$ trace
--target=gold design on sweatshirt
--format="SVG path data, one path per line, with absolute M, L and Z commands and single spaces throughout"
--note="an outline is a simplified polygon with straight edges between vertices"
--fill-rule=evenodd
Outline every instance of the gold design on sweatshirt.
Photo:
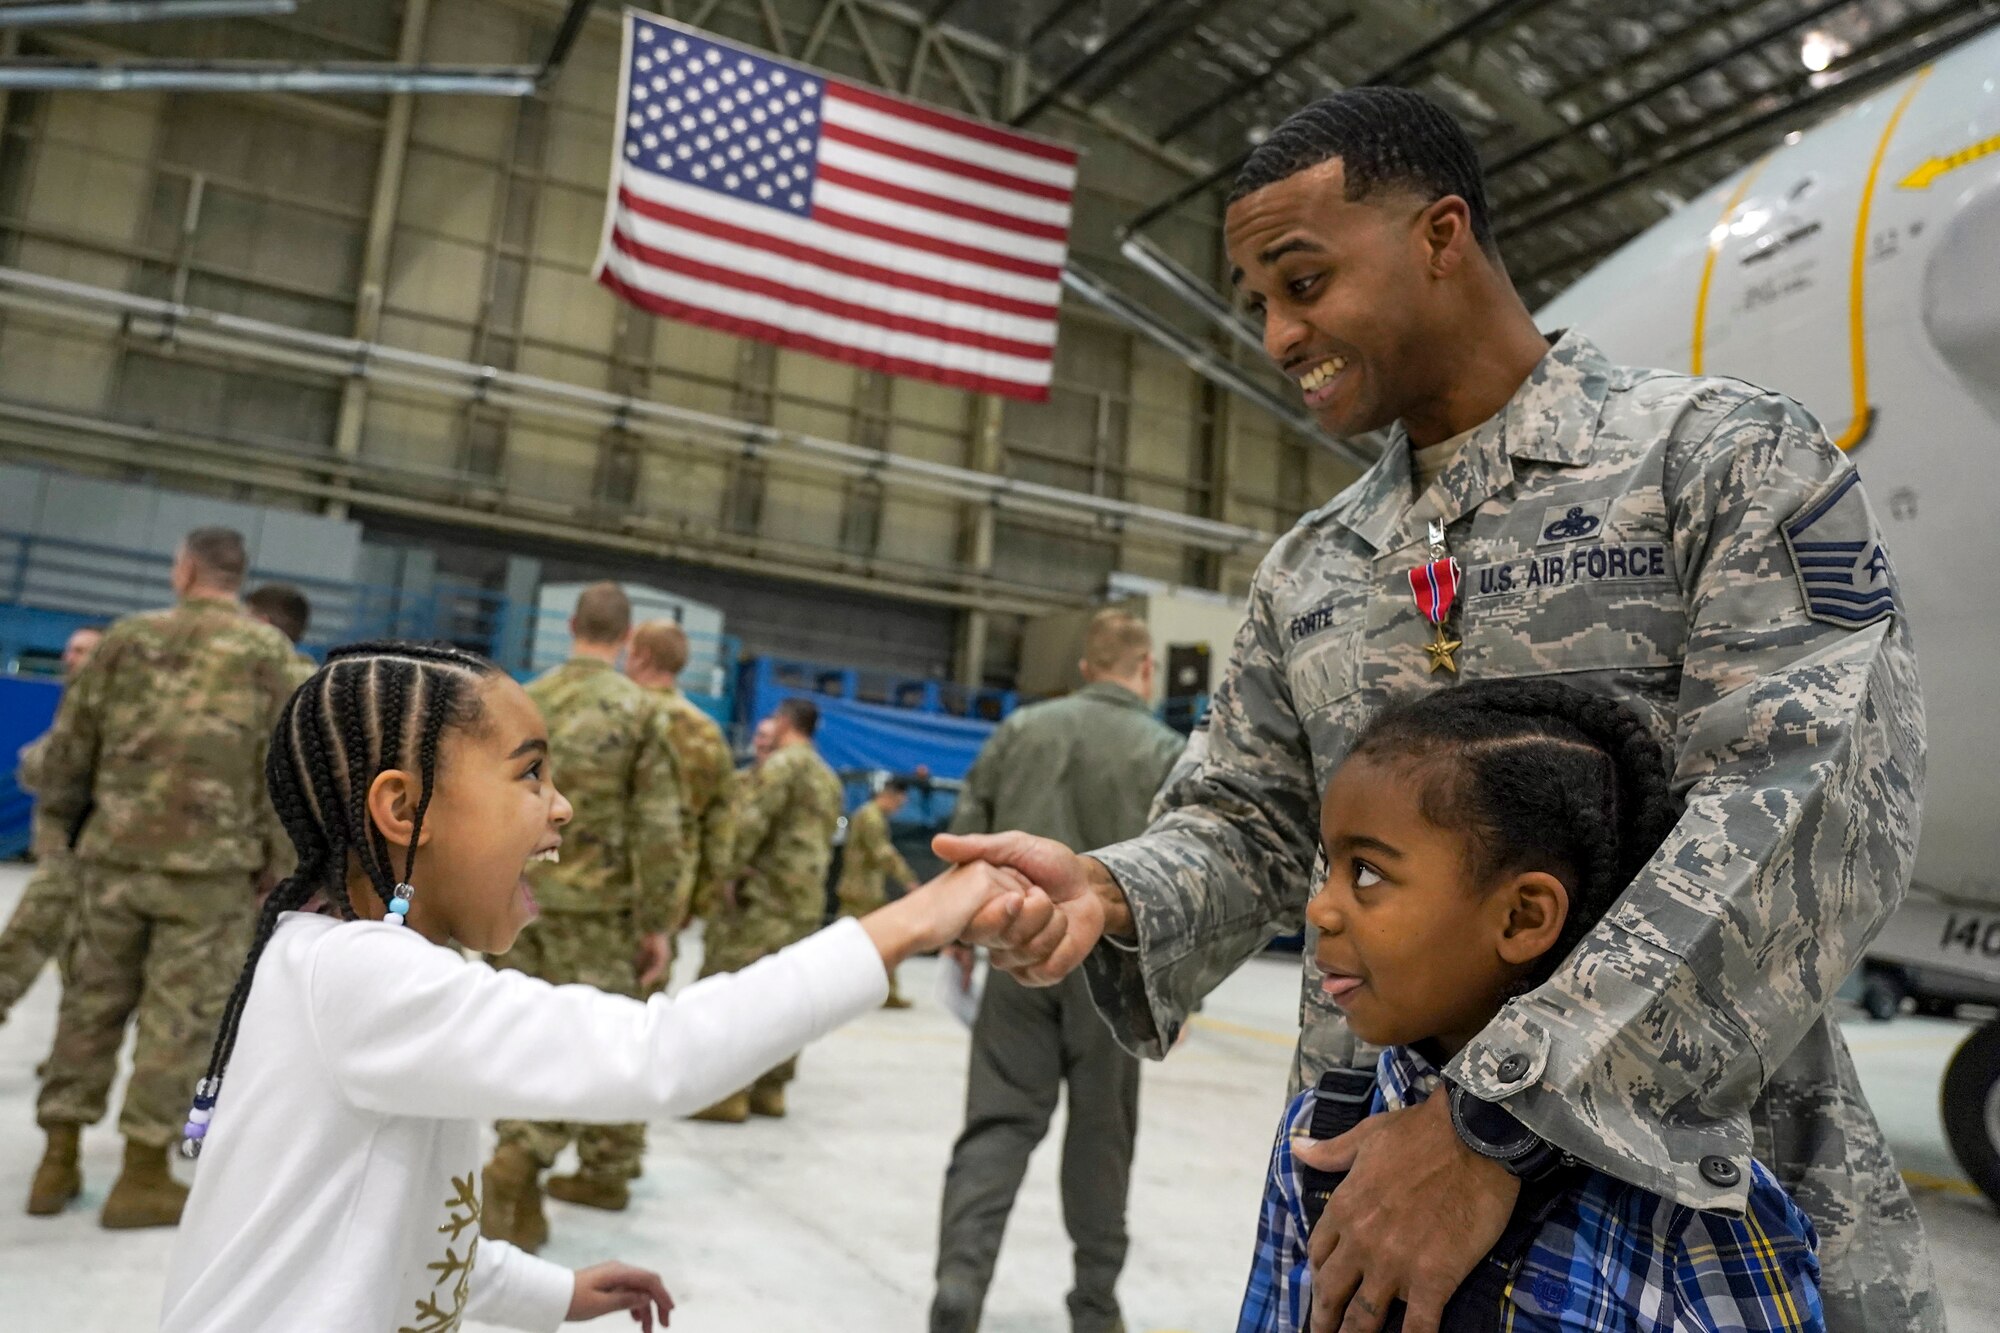
M 452 1177 L 453 1194 L 445 1200 L 446 1220 L 435 1229 L 448 1240 L 442 1258 L 425 1266 L 435 1274 L 432 1293 L 416 1301 L 414 1322 L 400 1327 L 397 1333 L 453 1333 L 460 1329 L 469 1295 L 478 1246 L 481 1203 L 477 1193 L 476 1176 Z M 463 1256 L 459 1256 L 457 1243 L 463 1238 L 466 1242 Z

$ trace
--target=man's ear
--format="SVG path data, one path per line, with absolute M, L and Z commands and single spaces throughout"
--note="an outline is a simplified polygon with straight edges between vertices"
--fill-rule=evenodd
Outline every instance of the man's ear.
M 1569 893 L 1559 879 L 1543 872 L 1527 872 L 1514 877 L 1499 890 L 1499 900 L 1505 908 L 1506 916 L 1496 945 L 1501 958 L 1512 966 L 1528 964 L 1548 953 L 1557 944 L 1569 911 Z
M 366 805 L 370 819 L 388 843 L 397 847 L 408 848 L 416 809 L 421 793 L 421 780 L 417 775 L 398 769 L 381 771 L 372 781 L 367 792 Z M 430 840 L 431 830 L 426 826 L 417 842 L 422 845 Z
M 1463 263 L 1469 250 L 1476 248 L 1469 208 L 1465 200 L 1458 195 L 1446 195 L 1427 206 L 1421 216 L 1420 224 L 1428 256 L 1427 266 L 1432 277 L 1443 278 L 1449 276 Z

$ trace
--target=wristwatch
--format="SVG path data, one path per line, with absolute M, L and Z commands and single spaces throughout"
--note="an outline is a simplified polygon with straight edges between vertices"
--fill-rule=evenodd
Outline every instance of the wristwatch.
M 1446 1080 L 1450 1112 L 1455 1131 L 1470 1150 L 1499 1164 L 1504 1170 L 1524 1181 L 1536 1181 L 1573 1160 L 1529 1129 L 1502 1106 L 1479 1099 L 1460 1085 Z

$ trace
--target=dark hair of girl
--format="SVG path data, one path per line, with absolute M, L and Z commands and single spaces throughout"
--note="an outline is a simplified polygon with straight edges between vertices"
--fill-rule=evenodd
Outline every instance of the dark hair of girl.
M 1351 754 L 1390 764 L 1414 763 L 1421 775 L 1420 809 L 1427 821 L 1468 838 L 1475 883 L 1486 886 L 1502 876 L 1537 871 L 1556 876 L 1570 893 L 1569 911 L 1557 943 L 1537 963 L 1535 984 L 1547 979 L 1603 917 L 1665 839 L 1678 817 L 1666 752 L 1635 713 L 1614 699 L 1546 679 L 1478 681 L 1405 700 L 1386 708 L 1364 729 Z
M 195 1157 L 233 1048 L 258 962 L 282 913 L 300 909 L 319 893 L 347 920 L 357 916 L 347 892 L 349 862 L 358 864 L 386 910 L 399 882 L 408 881 L 434 783 L 440 737 L 448 729 L 474 725 L 481 715 L 477 687 L 499 668 L 482 657 L 446 645 L 385 641 L 353 644 L 331 651 L 326 664 L 294 692 L 280 714 L 265 763 L 269 799 L 299 858 L 296 870 L 273 889 L 263 906 L 247 959 L 226 1003 L 205 1077 L 200 1081 L 182 1152 Z M 377 774 L 414 764 L 422 778 L 410 843 L 399 875 L 388 844 L 367 811 L 367 793 Z

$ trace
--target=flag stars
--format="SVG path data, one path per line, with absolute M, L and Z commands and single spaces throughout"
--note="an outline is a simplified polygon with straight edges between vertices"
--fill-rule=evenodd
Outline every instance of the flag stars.
M 635 85 L 632 90 L 632 95 L 635 101 L 645 101 L 648 95 L 647 89 L 642 85 Z
M 737 75 L 734 70 L 724 69 L 719 76 L 723 84 L 733 85 L 737 80 Z
M 671 96 L 666 100 L 666 107 L 669 112 L 674 113 L 679 113 L 683 108 L 683 102 L 679 97 Z
M 706 52 L 705 59 L 707 64 L 711 66 L 719 65 L 722 58 L 718 49 L 711 48 Z
M 773 192 L 772 186 L 768 183 L 757 186 L 757 193 L 760 198 L 768 199 L 772 196 Z
M 799 122 L 793 117 L 786 117 L 781 123 L 783 129 L 785 133 L 790 134 L 795 133 L 799 127 Z
M 778 149 L 778 155 L 782 161 L 790 161 L 794 156 L 794 150 L 788 145 L 781 145 Z
M 799 117 L 802 123 L 809 124 L 816 120 L 815 112 L 810 107 L 800 110 Z
M 745 178 L 754 180 L 758 174 L 758 168 L 753 164 L 746 164 L 743 168 L 743 174 Z
M 696 136 L 696 147 L 701 151 L 707 152 L 712 145 L 710 136 L 704 134 Z
M 748 127 L 747 121 L 741 117 L 734 117 L 730 123 L 732 128 L 739 133 L 744 132 Z
M 685 39 L 676 36 L 671 43 L 671 49 L 676 54 L 685 54 L 688 49 L 688 44 Z
M 716 111 L 712 108 L 703 108 L 700 114 L 700 118 L 703 123 L 712 125 L 716 123 L 718 119 Z
M 744 155 L 744 152 L 740 144 L 730 146 L 727 151 L 729 156 L 732 161 L 741 161 Z
M 787 82 L 787 74 L 782 70 L 774 70 L 770 78 L 774 84 L 781 86 Z
M 784 101 L 789 105 L 795 106 L 799 105 L 802 99 L 800 93 L 796 89 L 787 91 L 784 97 Z
M 646 114 L 650 120 L 657 121 L 661 120 L 665 114 L 661 107 L 657 105 L 652 105 L 648 107 Z
M 636 159 L 639 153 L 639 148 L 637 144 L 628 141 L 625 146 L 625 152 L 628 157 Z
M 684 71 L 678 67 L 671 69 L 669 76 L 672 83 L 681 83 L 685 81 L 686 75 Z
M 724 156 L 718 153 L 711 156 L 709 160 L 709 166 L 714 169 L 719 170 L 723 169 L 726 164 L 726 160 Z
M 752 110 L 751 115 L 751 119 L 758 124 L 763 124 L 767 119 L 767 113 L 763 108 L 759 107 Z
M 644 118 L 639 112 L 634 112 L 628 118 L 628 125 L 633 128 L 641 128 L 644 123 Z
M 683 143 L 675 151 L 675 156 L 684 162 L 689 160 L 692 155 L 692 150 L 687 144 Z
M 795 148 L 796 152 L 801 155 L 806 155 L 810 153 L 810 144 L 808 140 L 802 138 L 796 141 Z
M 701 85 L 703 90 L 711 94 L 718 92 L 720 85 L 714 77 L 708 77 L 703 79 Z
M 752 82 L 752 89 L 755 94 L 761 97 L 767 94 L 771 90 L 768 81 L 760 78 Z
M 690 168 L 690 174 L 694 179 L 699 180 L 705 178 L 708 169 L 701 164 L 697 163 Z
M 754 63 L 746 58 L 739 58 L 736 69 L 743 74 L 748 74 L 754 71 Z
M 681 116 L 680 121 L 682 128 L 690 130 L 694 129 L 698 123 L 696 119 L 692 114 Z
M 726 175 L 724 183 L 726 187 L 731 190 L 737 189 L 741 183 L 739 177 L 734 174 Z
M 794 208 L 802 208 L 805 204 L 804 196 L 800 193 L 794 192 L 788 196 L 790 204 Z
M 636 68 L 642 72 L 650 71 L 653 67 L 653 61 L 649 56 L 641 54 L 637 57 L 635 61 Z
M 655 92 L 665 92 L 669 85 L 669 80 L 665 77 L 656 75 L 650 81 L 650 85 Z

